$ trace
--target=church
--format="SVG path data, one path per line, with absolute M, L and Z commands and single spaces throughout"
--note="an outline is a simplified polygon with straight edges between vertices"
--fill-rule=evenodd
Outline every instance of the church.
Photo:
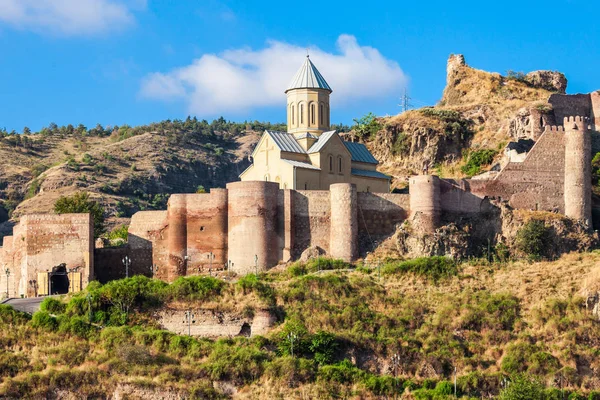
M 355 184 L 359 192 L 368 192 L 389 193 L 390 177 L 376 170 L 378 162 L 364 144 L 344 141 L 335 130 L 330 130 L 330 96 L 332 89 L 312 62 L 308 56 L 285 92 L 287 96 L 287 132 L 265 131 L 252 154 L 252 164 L 240 175 L 241 181 L 268 181 L 278 183 L 281 189 L 307 190 L 329 190 L 331 184 L 342 183 L 350 183 Z

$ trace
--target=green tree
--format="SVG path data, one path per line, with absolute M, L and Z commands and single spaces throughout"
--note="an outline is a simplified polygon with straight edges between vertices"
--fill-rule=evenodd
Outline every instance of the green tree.
M 54 208 L 54 212 L 58 214 L 77 213 L 87 213 L 91 215 L 94 227 L 94 237 L 98 237 L 105 231 L 104 224 L 104 209 L 100 204 L 93 200 L 91 200 L 87 192 L 78 192 L 70 196 L 61 196 L 55 203 Z
M 517 232 L 516 243 L 518 249 L 527 255 L 533 260 L 540 260 L 546 255 L 548 248 L 548 243 L 550 239 L 550 234 L 549 229 L 542 220 L 530 220 Z
M 369 113 L 359 119 L 354 119 L 355 125 L 352 127 L 357 137 L 362 138 L 369 138 L 375 136 L 377 132 L 381 129 L 381 125 L 377 118 L 375 114 Z
M 543 387 L 541 383 L 535 380 L 533 380 L 525 376 L 518 376 L 508 383 L 507 387 L 501 391 L 498 397 L 499 400 L 541 400 L 544 398 Z

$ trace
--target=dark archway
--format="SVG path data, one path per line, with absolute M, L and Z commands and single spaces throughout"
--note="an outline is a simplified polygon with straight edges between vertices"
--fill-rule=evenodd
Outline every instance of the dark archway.
M 69 280 L 67 271 L 65 263 L 53 268 L 50 274 L 50 295 L 61 294 L 67 294 L 69 291 Z
M 250 337 L 251 335 L 251 327 L 249 323 L 245 322 L 244 322 L 238 335 L 239 336 Z

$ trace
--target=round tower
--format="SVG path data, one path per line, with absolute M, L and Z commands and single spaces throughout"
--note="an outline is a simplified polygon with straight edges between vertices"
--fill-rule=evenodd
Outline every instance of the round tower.
M 564 189 L 565 215 L 571 218 L 579 220 L 591 227 L 591 135 L 588 129 L 587 122 L 584 117 L 567 117 L 564 119 L 565 141 L 565 164 Z
M 214 259 L 212 260 L 213 264 L 222 265 L 227 262 L 228 230 L 228 218 L 227 214 L 228 210 L 228 190 L 221 188 L 210 189 L 210 196 L 214 199 L 213 202 L 215 206 L 219 211 L 214 218 L 215 233 L 213 236 L 214 243 L 213 250 Z
M 306 61 L 295 75 L 286 91 L 287 99 L 287 119 L 288 133 L 295 134 L 304 134 L 309 133 L 317 137 L 322 133 L 329 130 L 330 122 L 330 113 L 329 100 L 331 92 L 333 91 L 307 55 Z
M 169 281 L 173 281 L 177 278 L 186 275 L 187 269 L 187 262 L 186 258 L 187 252 L 187 200 L 185 194 L 172 194 L 168 201 L 168 210 L 167 214 L 168 226 L 168 270 L 165 278 Z
M 228 259 L 232 263 L 231 270 L 236 273 L 243 274 L 254 273 L 257 268 L 260 273 L 278 264 L 280 252 L 277 233 L 277 208 L 279 188 L 279 184 L 274 182 L 258 181 L 244 181 L 227 184 L 228 194 Z
M 439 225 L 441 214 L 440 193 L 439 180 L 438 176 L 426 175 L 411 176 L 409 183 L 410 205 L 410 218 L 413 227 L 416 231 L 424 233 L 433 233 Z
M 357 206 L 357 190 L 355 184 L 343 183 L 330 185 L 330 209 L 331 209 L 329 254 L 334 258 L 341 259 L 347 262 L 353 261 L 357 258 L 358 252 L 358 229 Z

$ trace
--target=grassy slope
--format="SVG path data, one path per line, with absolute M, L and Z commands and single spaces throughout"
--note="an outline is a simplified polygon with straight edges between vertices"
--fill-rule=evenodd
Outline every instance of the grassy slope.
M 390 357 L 394 354 L 400 354 L 399 385 L 432 387 L 436 382 L 451 378 L 453 367 L 457 367 L 459 388 L 463 394 L 477 397 L 498 393 L 501 377 L 523 372 L 536 376 L 549 386 L 560 375 L 566 386 L 585 392 L 600 387 L 597 379 L 599 323 L 584 307 L 581 295 L 600 288 L 600 252 L 569 254 L 556 261 L 530 264 L 517 262 L 501 265 L 462 264 L 459 275 L 435 281 L 409 274 L 392 272 L 392 267 L 384 268 L 381 280 L 375 272 L 324 272 L 292 277 L 292 272 L 301 273 L 299 268 L 262 275 L 260 283 L 226 284 L 218 295 L 210 294 L 203 304 L 219 308 L 220 298 L 227 305 L 224 309 L 251 312 L 249 308 L 271 305 L 285 320 L 266 338 L 197 341 L 153 329 L 150 314 L 137 314 L 132 323 L 140 326 L 106 328 L 99 332 L 89 329 L 76 317 L 56 331 L 34 327 L 24 320 L 9 321 L 6 311 L 2 312 L 0 368 L 3 378 L 0 393 L 18 396 L 24 394 L 44 396 L 48 390 L 62 390 L 93 394 L 110 394 L 119 383 L 130 382 L 137 387 L 217 396 L 226 385 L 238 388 L 234 398 L 369 398 L 392 393 L 395 384 L 391 377 Z M 330 365 L 318 366 L 308 344 L 319 330 L 333 333 L 339 346 Z M 286 355 L 288 331 L 298 332 L 300 339 L 294 359 Z M 359 367 L 335 363 L 347 358 Z M 212 382 L 227 382 L 214 392 Z M 424 398 L 434 392 L 416 390 Z M 72 306 L 66 313 L 78 314 Z M 176 299 L 180 306 L 187 300 Z

